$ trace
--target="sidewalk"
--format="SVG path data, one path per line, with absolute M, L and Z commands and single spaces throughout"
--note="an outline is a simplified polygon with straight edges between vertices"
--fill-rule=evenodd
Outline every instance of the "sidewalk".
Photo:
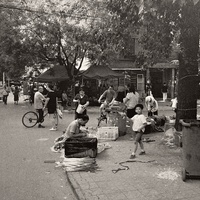
M 182 181 L 181 173 L 182 167 L 181 148 L 175 148 L 171 149 L 161 143 L 164 133 L 160 133 L 152 133 L 143 136 L 155 140 L 154 142 L 144 143 L 146 154 L 141 156 L 137 155 L 136 160 L 128 160 L 133 146 L 133 141 L 129 141 L 130 135 L 128 134 L 119 138 L 115 141 L 106 141 L 113 147 L 105 150 L 97 156 L 96 161 L 100 169 L 94 173 L 90 172 L 66 172 L 68 178 L 79 200 L 190 200 L 188 199 L 199 200 L 200 190 L 200 180 L 191 180 L 189 179 L 185 182 Z M 159 102 L 160 109 L 160 113 L 166 114 L 167 113 L 172 114 L 168 101 L 167 103 Z M 111 170 L 116 170 L 121 169 L 115 173 Z M 130 169 L 124 170 L 126 165 Z M 123 162 L 123 166 L 118 163 Z M 100 140 L 97 142 L 106 142 Z M 141 149 L 138 148 L 138 154 Z M 94 108 L 90 110 L 94 111 Z
M 161 144 L 161 140 L 163 133 L 146 134 L 145 136 L 155 140 L 156 142 L 144 143 L 147 154 L 142 156 L 137 156 L 134 162 L 128 162 L 123 164 L 124 166 L 128 166 L 129 170 L 119 170 L 116 174 L 111 171 L 119 168 L 124 169 L 119 163 L 129 160 L 133 141 L 129 141 L 129 135 L 122 136 L 116 141 L 110 141 L 109 143 L 112 147 L 111 149 L 107 149 L 97 156 L 96 161 L 99 167 L 100 171 L 96 171 L 95 173 L 85 172 L 67 172 L 67 175 L 74 189 L 80 200 L 93 200 L 97 199 L 102 200 L 176 200 L 185 200 L 190 199 L 195 200 L 199 200 L 200 190 L 199 192 L 200 180 L 187 180 L 187 182 L 183 182 L 181 176 L 182 161 L 181 156 L 181 148 L 171 149 Z

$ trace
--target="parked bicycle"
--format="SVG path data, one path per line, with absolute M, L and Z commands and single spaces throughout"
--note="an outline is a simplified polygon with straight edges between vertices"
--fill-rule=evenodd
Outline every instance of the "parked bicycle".
M 108 115 L 111 111 L 111 109 L 109 108 L 105 108 L 103 112 L 101 114 L 99 118 L 96 119 L 98 119 L 98 123 L 97 126 L 99 127 L 102 122 L 103 122 L 104 120 L 107 125 Z
M 36 111 L 29 111 L 25 113 L 22 118 L 22 123 L 25 127 L 30 128 L 34 127 L 38 122 L 39 115 L 38 114 Z M 48 114 L 48 113 L 46 110 L 44 113 L 42 123 L 44 120 L 44 119 Z M 55 113 L 55 116 L 58 120 L 58 115 L 59 114 Z

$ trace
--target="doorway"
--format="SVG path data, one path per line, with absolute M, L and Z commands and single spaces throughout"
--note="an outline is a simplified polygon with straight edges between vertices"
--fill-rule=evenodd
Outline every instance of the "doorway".
M 152 71 L 154 70 L 150 71 L 151 82 L 152 86 L 152 93 L 155 98 L 162 98 L 162 94 L 161 90 L 162 92 L 163 76 L 163 71 Z

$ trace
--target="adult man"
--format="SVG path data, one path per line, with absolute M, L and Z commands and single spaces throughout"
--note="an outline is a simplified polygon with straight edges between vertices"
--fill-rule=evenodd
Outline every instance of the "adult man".
M 165 82 L 164 82 L 162 87 L 163 101 L 165 102 L 167 100 L 167 96 L 168 88 Z
M 107 107 L 108 107 L 113 104 L 114 101 L 116 97 L 116 92 L 114 91 L 112 86 L 108 86 L 110 87 L 105 91 L 104 92 L 99 98 L 98 102 L 100 103 L 102 99 L 102 98 L 106 98 L 105 99 L 104 103 L 101 104 L 100 109 L 100 113 L 103 114 L 103 110 Z
M 43 87 L 41 86 L 39 86 L 38 91 L 35 93 L 34 98 L 34 107 L 37 111 L 39 113 L 38 124 L 38 128 L 44 128 L 43 124 L 42 126 L 41 124 L 43 121 L 43 117 L 44 113 L 43 108 L 44 110 L 44 103 L 46 99 L 45 98 L 42 93 L 43 93 Z
M 49 84 L 46 88 L 48 92 L 44 107 L 47 107 L 48 113 L 53 125 L 53 127 L 49 130 L 51 131 L 55 131 L 57 130 L 58 122 L 58 118 L 57 111 L 58 105 L 57 96 L 54 90 L 55 89 L 53 85 L 51 84 Z
M 87 136 L 87 133 L 84 131 L 80 130 L 81 125 L 82 126 L 85 126 L 86 124 L 89 120 L 89 116 L 87 115 L 83 115 L 81 116 L 70 123 L 65 131 L 65 132 L 61 137 L 57 139 L 57 141 L 54 146 L 54 150 L 57 149 L 61 149 L 63 146 L 65 142 L 68 138 L 74 138 L 83 137 Z

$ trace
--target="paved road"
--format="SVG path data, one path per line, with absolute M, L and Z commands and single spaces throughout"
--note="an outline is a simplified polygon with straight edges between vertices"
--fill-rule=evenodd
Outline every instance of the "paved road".
M 61 135 L 62 131 L 73 118 L 74 116 L 73 112 L 65 113 L 62 121 L 60 122 L 59 131 L 55 132 L 50 132 L 51 124 L 47 121 L 43 124 L 47 127 L 44 129 L 38 129 L 37 127 L 29 129 L 22 126 L 21 121 L 22 116 L 26 111 L 34 109 L 26 103 L 24 103 L 22 98 L 19 105 L 14 105 L 13 102 L 12 95 L 10 95 L 8 105 L 4 105 L 0 102 L 0 134 L 1 138 L 0 143 L 0 158 L 1 156 L 0 169 L 1 176 L 0 187 L 1 200 L 48 200 L 59 200 L 64 199 L 71 200 L 75 200 L 75 198 L 67 180 L 64 170 L 55 167 L 55 163 L 45 163 L 45 161 L 52 160 L 59 161 L 60 154 L 50 152 L 50 147 L 51 147 L 55 138 Z M 95 126 L 97 122 L 97 108 L 90 108 L 89 111 L 90 121 L 88 122 L 88 126 Z M 173 113 L 168 103 L 167 105 L 163 103 L 159 110 L 159 115 L 165 114 L 166 115 L 172 115 Z M 103 162 L 105 159 L 105 169 L 109 169 L 106 158 L 102 158 Z M 112 154 L 116 159 L 119 160 L 119 155 Z M 78 181 L 79 188 L 85 184 Z M 116 142 L 116 149 L 120 148 Z M 94 200 L 93 196 L 88 199 Z M 95 181 L 101 179 L 98 177 Z M 112 198 L 116 200 L 116 196 Z M 107 199 L 102 196 L 102 199 Z M 75 174 L 79 176 L 79 173 Z M 93 179 L 87 179 L 91 181 Z
M 19 105 L 14 105 L 13 102 L 12 95 L 10 95 L 8 105 L 4 105 L 1 101 L 0 104 L 0 155 L 1 160 L 0 165 L 0 172 L 1 176 L 0 181 L 0 188 L 1 200 L 61 200 L 63 199 L 72 200 L 76 199 L 66 178 L 64 170 L 55 167 L 55 163 L 44 163 L 48 160 L 54 160 L 58 161 L 60 155 L 50 151 L 50 147 L 51 147 L 55 138 L 61 134 L 61 131 L 55 132 L 49 132 L 50 125 L 47 121 L 45 125 L 49 128 L 41 129 L 36 128 L 28 129 L 22 126 L 21 119 L 24 112 L 33 108 L 24 103 L 22 99 Z

